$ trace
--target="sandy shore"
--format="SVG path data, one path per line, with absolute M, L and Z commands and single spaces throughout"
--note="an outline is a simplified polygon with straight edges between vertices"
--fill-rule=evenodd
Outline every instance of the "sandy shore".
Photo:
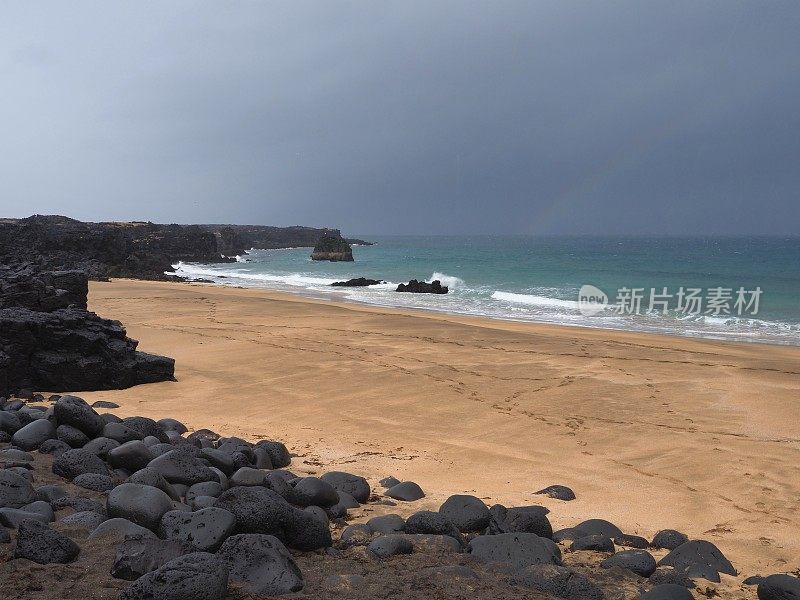
M 364 475 L 374 484 L 385 475 L 416 480 L 429 494 L 427 499 L 404 508 L 406 512 L 437 505 L 451 493 L 472 493 L 491 503 L 548 505 L 555 529 L 592 517 L 607 518 L 628 532 L 651 537 L 658 529 L 670 527 L 716 543 L 744 575 L 791 571 L 800 563 L 800 348 L 737 344 L 424 314 L 313 300 L 270 292 L 185 284 L 118 280 L 90 285 L 89 308 L 106 317 L 120 319 L 143 350 L 175 357 L 177 381 L 136 387 L 128 390 L 79 394 L 88 400 L 107 399 L 121 404 L 116 414 L 179 418 L 192 427 L 209 427 L 225 435 L 282 440 L 297 455 L 292 468 L 301 473 L 339 468 Z M 536 490 L 555 483 L 572 486 L 579 499 L 565 503 L 532 494 Z

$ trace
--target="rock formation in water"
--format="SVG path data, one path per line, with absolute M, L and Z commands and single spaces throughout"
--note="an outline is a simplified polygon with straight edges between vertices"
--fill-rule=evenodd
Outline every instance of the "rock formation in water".
M 298 226 L 282 227 L 255 225 L 222 225 L 206 224 L 199 226 L 204 230 L 214 234 L 217 239 L 217 245 L 220 253 L 226 256 L 232 256 L 243 255 L 248 249 L 274 249 L 287 248 L 314 247 L 321 238 L 326 237 L 342 238 L 340 230 L 328 228 L 315 228 Z M 363 240 L 345 238 L 345 241 L 353 245 L 371 245 L 371 243 Z
M 408 284 L 399 284 L 396 290 L 398 292 L 425 293 L 438 294 L 448 294 L 448 286 L 442 286 L 440 280 L 435 280 L 430 283 L 417 281 L 416 279 L 412 279 Z
M 138 341 L 128 338 L 120 322 L 102 318 L 86 309 L 88 282 L 86 273 L 74 271 L 38 272 L 32 264 L 13 267 L 0 267 L 0 397 L 21 389 L 50 390 L 92 390 L 125 388 L 138 384 L 174 379 L 174 359 L 136 351 Z
M 369 278 L 360 277 L 359 278 L 355 278 L 344 281 L 338 281 L 331 284 L 332 286 L 341 287 L 363 287 L 385 283 L 385 281 L 381 280 L 367 279 Z
M 354 261 L 351 247 L 345 239 L 329 235 L 324 235 L 316 244 L 311 255 L 312 260 L 344 261 L 350 262 Z

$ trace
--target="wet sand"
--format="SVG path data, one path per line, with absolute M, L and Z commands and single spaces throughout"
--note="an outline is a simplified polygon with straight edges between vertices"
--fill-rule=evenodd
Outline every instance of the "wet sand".
M 674 528 L 716 543 L 744 576 L 789 571 L 800 567 L 800 373 L 800 348 L 726 343 L 653 335 L 516 323 L 317 301 L 280 293 L 191 284 L 120 280 L 90 284 L 89 309 L 122 321 L 143 350 L 175 357 L 177 381 L 135 387 L 127 390 L 78 394 L 91 402 L 102 398 L 121 404 L 115 414 L 178 418 L 193 428 L 209 427 L 225 435 L 282 440 L 297 455 L 291 468 L 302 473 L 345 470 L 366 476 L 374 486 L 386 474 L 418 482 L 429 495 L 425 500 L 400 507 L 399 513 L 434 507 L 453 493 L 471 493 L 490 503 L 547 505 L 555 529 L 593 517 L 607 518 L 629 533 L 651 537 L 659 528 Z M 532 494 L 551 483 L 571 486 L 578 499 L 567 503 Z

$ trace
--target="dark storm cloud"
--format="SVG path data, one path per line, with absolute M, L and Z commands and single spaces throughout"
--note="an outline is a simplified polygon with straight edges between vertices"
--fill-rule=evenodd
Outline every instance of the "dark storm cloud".
M 147 219 L 157 221 L 335 225 L 350 233 L 570 233 L 800 233 L 800 35 L 800 5 L 796 2 L 639 2 L 176 2 L 159 3 L 43 2 L 5 3 L 0 10 L 0 63 L 3 84 L 0 159 L 0 210 L 6 216 L 56 212 L 84 219 Z

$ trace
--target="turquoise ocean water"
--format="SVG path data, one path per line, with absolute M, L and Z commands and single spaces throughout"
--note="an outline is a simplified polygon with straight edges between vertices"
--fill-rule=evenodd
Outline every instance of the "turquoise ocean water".
M 310 249 L 252 250 L 236 263 L 209 265 L 178 263 L 177 270 L 182 277 L 209 279 L 222 285 L 259 287 L 377 305 L 403 307 L 505 319 L 767 343 L 800 345 L 800 238 L 732 237 L 702 238 L 462 236 L 360 236 L 377 243 L 373 246 L 355 246 L 353 263 L 311 262 Z M 425 280 L 439 279 L 451 289 L 447 295 L 408 294 L 393 292 L 397 284 L 413 278 Z M 581 310 L 588 305 L 579 303 L 579 289 L 589 283 L 608 295 L 608 304 L 595 311 Z M 332 288 L 331 282 L 360 276 L 386 280 L 387 284 L 364 288 Z

